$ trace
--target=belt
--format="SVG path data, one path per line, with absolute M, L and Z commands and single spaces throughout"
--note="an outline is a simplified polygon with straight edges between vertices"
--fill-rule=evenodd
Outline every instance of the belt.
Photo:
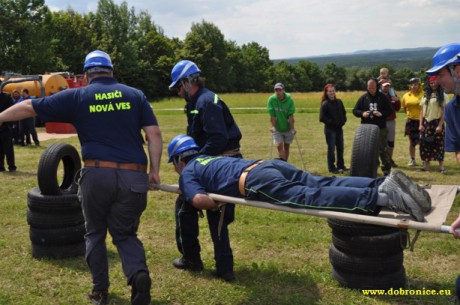
M 84 165 L 85 167 L 106 168 L 112 168 L 116 169 L 129 170 L 142 172 L 146 173 L 147 171 L 147 165 L 143 164 L 133 163 L 121 163 L 108 161 L 96 160 L 86 160 L 84 161 Z
M 240 148 L 236 148 L 234 149 L 225 151 L 222 153 L 220 154 L 223 156 L 232 156 L 240 153 Z
M 248 174 L 251 170 L 260 164 L 264 162 L 264 160 L 260 160 L 246 168 L 242 173 L 239 179 L 238 187 L 241 195 L 246 196 L 245 186 L 245 182 Z

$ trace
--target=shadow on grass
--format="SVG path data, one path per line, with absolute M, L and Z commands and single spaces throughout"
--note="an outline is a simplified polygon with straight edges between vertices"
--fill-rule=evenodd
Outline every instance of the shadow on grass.
M 235 272 L 236 281 L 226 284 L 239 287 L 245 291 L 245 297 L 243 301 L 232 303 L 241 305 L 268 304 L 284 304 L 288 305 L 297 304 L 315 304 L 321 297 L 315 282 L 309 275 L 302 272 L 297 273 L 293 272 L 282 272 L 278 266 L 265 263 L 260 264 L 255 263 L 249 268 L 237 269 Z M 209 279 L 211 281 L 216 280 L 209 271 L 205 271 L 196 274 L 195 276 Z M 153 303 L 151 304 L 168 304 L 163 302 Z

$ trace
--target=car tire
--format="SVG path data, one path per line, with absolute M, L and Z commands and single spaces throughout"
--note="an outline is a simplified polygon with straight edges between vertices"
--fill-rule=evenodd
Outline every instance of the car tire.
M 379 135 L 380 131 L 378 126 L 371 124 L 359 124 L 355 132 L 350 165 L 350 175 L 353 176 L 375 178 L 377 177 L 378 163 Z
M 77 186 L 75 179 L 77 173 L 81 167 L 81 160 L 78 151 L 71 145 L 63 143 L 55 143 L 46 148 L 41 157 L 39 162 L 37 174 L 39 187 L 43 195 L 52 195 L 75 194 L 77 193 Z M 58 180 L 58 168 L 62 160 L 63 166 L 63 175 L 61 184 Z

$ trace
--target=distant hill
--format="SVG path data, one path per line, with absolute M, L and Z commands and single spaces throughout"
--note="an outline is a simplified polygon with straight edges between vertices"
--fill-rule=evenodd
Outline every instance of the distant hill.
M 282 60 L 283 60 L 291 64 L 296 64 L 301 60 L 317 63 L 321 68 L 326 64 L 333 63 L 340 67 L 351 67 L 370 68 L 382 63 L 388 64 L 398 70 L 407 67 L 414 71 L 427 68 L 431 66 L 431 61 L 438 48 L 420 47 L 422 48 L 391 49 L 377 50 L 364 50 L 346 54 L 333 54 L 321 56 L 291 58 L 283 59 L 277 59 L 273 60 L 275 64 Z

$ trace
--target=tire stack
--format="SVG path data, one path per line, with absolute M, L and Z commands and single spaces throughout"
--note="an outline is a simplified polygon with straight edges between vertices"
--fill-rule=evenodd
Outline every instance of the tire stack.
M 77 150 L 73 146 L 63 143 L 57 143 L 48 147 L 43 153 L 39 162 L 37 175 L 39 187 L 35 187 L 28 192 L 27 199 L 28 204 L 27 221 L 30 226 L 30 237 L 33 258 L 62 258 L 80 256 L 85 254 L 85 244 L 84 240 L 85 228 L 81 205 L 77 195 L 77 185 L 74 179 L 81 167 L 81 160 Z M 58 177 L 58 170 L 62 161 L 63 178 Z
M 354 289 L 382 289 L 387 290 L 391 288 L 397 289 L 405 286 L 406 281 L 405 270 L 403 264 L 403 251 L 407 244 L 407 230 L 393 228 L 374 225 L 362 224 L 334 219 L 328 219 L 328 224 L 332 229 L 332 241 L 329 251 L 329 256 L 332 267 L 332 276 L 343 286 Z
M 406 247 L 408 238 L 407 230 L 367 224 L 363 224 L 335 219 L 328 219 L 328 224 L 332 229 L 332 241 L 329 251 L 329 256 L 332 267 L 332 276 L 343 286 L 354 289 L 381 289 L 400 288 L 405 286 L 406 280 L 405 270 L 403 264 L 403 251 Z M 377 125 L 362 124 L 357 127 L 354 138 L 350 169 L 350 175 L 363 177 L 376 178 L 378 167 L 378 147 L 380 130 Z

